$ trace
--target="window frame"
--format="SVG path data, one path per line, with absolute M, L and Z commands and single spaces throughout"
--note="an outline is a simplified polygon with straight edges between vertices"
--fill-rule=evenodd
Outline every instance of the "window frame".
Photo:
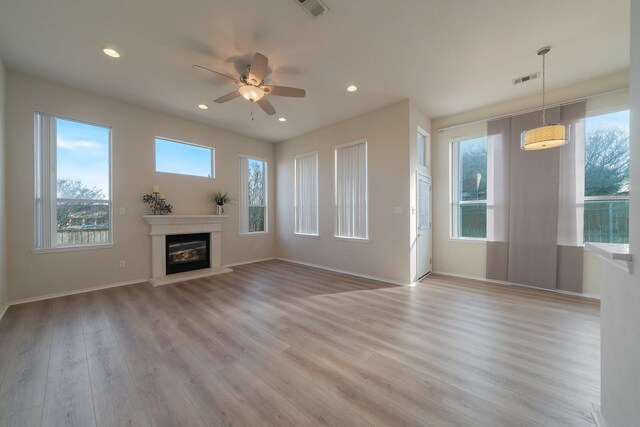
M 416 134 L 417 136 L 416 153 L 417 161 L 417 165 L 421 167 L 430 168 L 429 162 L 426 160 L 430 159 L 430 136 L 428 132 L 427 132 L 418 125 Z M 423 155 L 421 159 L 419 155 L 419 136 L 422 136 L 424 140 Z
M 264 229 L 263 231 L 243 231 L 243 211 L 246 210 L 246 217 L 248 221 L 248 209 L 253 206 L 248 204 L 248 200 L 245 200 L 241 197 L 239 201 L 239 235 L 242 237 L 246 237 L 258 235 L 265 235 L 269 234 L 269 217 L 268 213 L 269 199 L 268 194 L 269 190 L 268 179 L 268 163 L 267 159 L 255 156 L 247 155 L 239 155 L 239 162 L 253 160 L 264 162 L 264 202 L 265 200 L 264 209 Z M 243 179 L 240 175 L 240 187 L 243 183 Z M 240 189 L 239 195 L 243 194 L 242 187 Z M 242 171 L 242 167 L 240 167 L 240 171 Z M 247 225 L 247 230 L 248 230 L 248 223 Z
M 459 144 L 462 141 L 471 140 L 479 138 L 488 138 L 487 132 L 479 132 L 473 134 L 450 138 L 449 143 L 449 154 L 450 158 L 449 165 L 449 185 L 450 189 L 449 196 L 449 222 L 450 226 L 449 233 L 449 240 L 483 243 L 487 241 L 487 237 L 468 237 L 460 236 L 460 206 L 467 205 L 475 205 L 482 204 L 487 208 L 488 195 L 484 200 L 459 200 L 460 192 L 460 185 Z M 487 155 L 487 173 L 490 164 L 488 150 Z M 489 191 L 489 185 L 486 190 Z
M 628 111 L 630 115 L 630 105 L 616 105 L 592 110 L 587 112 L 585 116 L 584 141 L 584 145 L 583 150 L 585 154 L 582 165 L 576 165 L 582 169 L 583 188 L 586 187 L 586 150 L 587 136 L 586 119 L 611 114 Z M 582 205 L 583 215 L 582 219 L 583 223 L 581 241 L 583 245 L 590 242 L 590 241 L 585 240 L 585 234 L 584 234 L 586 203 L 589 202 L 608 202 L 625 200 L 630 201 L 630 194 L 622 195 L 587 196 L 583 194 L 582 197 Z M 631 118 L 629 114 L 629 128 L 631 124 Z M 629 149 L 631 149 L 631 141 L 629 141 Z M 630 234 L 627 239 L 630 240 Z M 599 242 L 591 242 L 592 243 L 601 243 Z
M 36 111 L 34 115 L 34 228 L 34 247 L 30 250 L 33 254 L 57 252 L 101 249 L 114 247 L 114 232 L 113 209 L 114 192 L 113 179 L 113 128 L 108 125 L 65 116 Z M 108 173 L 109 197 L 105 199 L 69 199 L 57 197 L 57 119 L 108 129 Z M 108 207 L 108 242 L 57 246 L 57 206 L 58 202 L 101 203 L 106 203 Z
M 177 175 L 192 177 L 196 178 L 215 179 L 216 170 L 215 165 L 215 148 L 208 146 L 171 138 L 156 135 L 154 138 L 154 169 L 155 173 L 159 173 Z M 211 151 L 211 176 L 195 175 L 175 172 L 163 171 L 157 171 L 157 141 L 158 139 L 169 142 L 186 145 L 193 146 L 198 148 L 207 149 Z
M 334 228 L 333 239 L 360 242 L 370 242 L 370 230 L 369 207 L 370 198 L 369 189 L 369 176 L 368 172 L 369 168 L 369 152 L 367 139 L 360 139 L 348 143 L 337 145 L 333 147 L 334 155 L 334 160 L 333 164 L 334 168 Z M 365 209 L 365 237 L 342 236 L 338 235 L 338 202 L 337 198 L 338 190 L 338 168 L 337 170 L 338 152 L 341 149 L 361 144 L 364 144 L 365 158 L 365 182 L 366 184 L 365 199 L 366 204 Z
M 294 235 L 306 237 L 320 237 L 319 228 L 319 172 L 318 168 L 319 164 L 319 156 L 318 151 L 314 151 L 305 153 L 294 156 L 293 180 L 294 186 Z M 316 233 L 301 233 L 297 231 L 298 227 L 298 212 L 297 188 L 298 184 L 297 179 L 297 160 L 303 158 L 313 156 L 315 163 L 315 187 L 316 192 L 315 196 L 315 215 L 316 219 L 315 224 Z

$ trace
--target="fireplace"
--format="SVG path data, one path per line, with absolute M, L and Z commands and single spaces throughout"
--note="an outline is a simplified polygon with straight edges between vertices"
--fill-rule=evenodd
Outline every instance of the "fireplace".
M 151 226 L 150 234 L 151 238 L 151 277 L 148 282 L 155 287 L 229 272 L 233 270 L 221 266 L 222 256 L 221 239 L 223 222 L 228 217 L 221 215 L 143 215 L 144 220 Z M 209 262 L 196 265 L 191 264 L 188 268 L 198 268 L 187 272 L 184 265 L 195 257 L 193 252 L 174 258 L 175 264 L 170 268 L 171 260 L 167 255 L 170 251 L 167 243 L 184 243 L 185 234 L 190 242 L 207 240 L 208 251 L 204 254 Z M 187 245 L 186 249 L 196 249 Z M 181 265 L 180 269 L 174 269 L 177 265 Z M 196 248 L 203 245 L 195 244 Z M 195 233 L 196 238 L 192 239 Z
M 166 236 L 166 273 L 167 275 L 196 270 L 210 268 L 210 233 L 197 233 L 193 234 L 179 234 Z

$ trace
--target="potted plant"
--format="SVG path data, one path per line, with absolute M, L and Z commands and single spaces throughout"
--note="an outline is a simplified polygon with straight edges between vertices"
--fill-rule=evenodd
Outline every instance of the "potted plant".
M 211 195 L 211 200 L 215 205 L 215 215 L 224 215 L 224 210 L 223 206 L 226 204 L 231 202 L 231 199 L 227 192 L 222 193 L 218 191 Z

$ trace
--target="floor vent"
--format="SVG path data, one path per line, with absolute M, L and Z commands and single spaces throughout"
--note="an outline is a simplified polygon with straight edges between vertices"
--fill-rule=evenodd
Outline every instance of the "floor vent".
M 513 79 L 513 84 L 515 85 L 539 78 L 540 76 L 540 72 L 535 73 Z
M 297 2 L 315 18 L 321 15 L 328 10 L 328 7 L 319 0 L 297 0 Z

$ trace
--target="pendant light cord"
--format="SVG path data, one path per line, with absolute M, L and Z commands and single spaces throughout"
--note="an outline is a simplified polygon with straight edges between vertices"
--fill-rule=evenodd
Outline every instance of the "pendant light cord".
M 542 66 L 542 79 L 543 77 L 542 86 L 542 112 L 543 126 L 546 126 L 545 115 L 545 61 L 546 53 L 542 55 L 543 68 Z

